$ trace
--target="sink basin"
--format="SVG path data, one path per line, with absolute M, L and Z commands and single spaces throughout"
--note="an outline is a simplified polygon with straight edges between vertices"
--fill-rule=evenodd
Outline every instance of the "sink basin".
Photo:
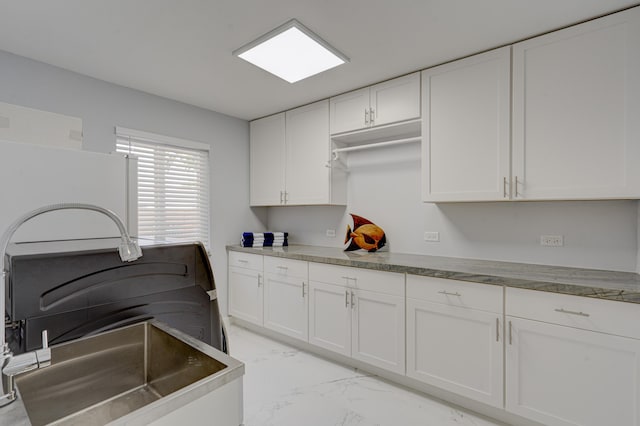
M 17 376 L 16 385 L 32 426 L 51 424 L 78 425 L 103 425 L 119 419 L 128 424 L 147 424 L 188 404 L 241 376 L 244 371 L 243 364 L 221 352 L 181 332 L 158 322 L 151 321 L 137 324 L 52 347 L 52 366 Z

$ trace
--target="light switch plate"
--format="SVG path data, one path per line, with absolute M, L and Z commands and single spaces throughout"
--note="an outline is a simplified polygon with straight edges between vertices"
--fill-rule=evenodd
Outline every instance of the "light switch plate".
M 425 232 L 424 235 L 424 239 L 425 241 L 434 242 L 438 242 L 440 241 L 439 232 Z
M 540 245 L 544 246 L 548 246 L 557 247 L 563 246 L 564 243 L 562 235 L 541 235 L 540 238 Z

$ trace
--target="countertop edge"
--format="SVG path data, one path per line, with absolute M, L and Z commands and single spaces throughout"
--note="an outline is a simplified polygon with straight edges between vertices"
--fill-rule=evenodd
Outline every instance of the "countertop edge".
M 321 247 L 298 245 L 291 245 L 283 249 L 275 249 L 266 247 L 256 248 L 249 248 L 236 245 L 227 245 L 226 250 L 276 257 L 342 266 L 408 274 L 517 288 L 615 301 L 640 304 L 640 278 L 638 274 L 613 271 L 591 270 L 576 268 L 512 263 L 512 262 L 485 261 L 473 259 L 453 259 L 457 262 L 481 265 L 486 264 L 495 269 L 495 273 L 476 273 L 444 267 L 428 267 L 406 264 L 410 262 L 395 263 L 377 258 L 376 261 L 355 258 L 347 259 L 337 257 L 344 254 L 340 248 Z M 531 278 L 510 276 L 509 271 L 501 271 L 497 265 L 507 265 L 514 269 L 520 267 L 525 270 L 549 268 L 547 274 L 553 279 L 541 279 L 533 273 Z M 578 283 L 569 281 L 580 281 L 574 276 L 579 274 L 589 277 L 588 281 L 607 280 L 608 276 L 618 276 L 629 277 L 630 283 L 626 282 L 617 289 L 614 282 L 607 287 L 595 285 L 591 282 Z M 450 259 L 427 256 L 393 253 L 397 257 L 405 256 L 412 259 Z M 324 250 L 323 255 L 304 253 L 304 250 Z M 558 271 L 558 275 L 553 277 L 553 271 Z M 463 269 L 473 268 L 472 264 Z

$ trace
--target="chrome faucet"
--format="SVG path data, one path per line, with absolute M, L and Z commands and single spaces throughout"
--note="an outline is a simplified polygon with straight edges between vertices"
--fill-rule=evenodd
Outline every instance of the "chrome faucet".
M 17 398 L 14 378 L 17 375 L 33 370 L 46 367 L 51 365 L 51 351 L 48 345 L 48 341 L 47 330 L 42 330 L 42 348 L 40 349 L 15 356 L 10 353 L 6 347 L 0 356 L 3 362 L 1 378 L 2 382 L 2 390 L 4 395 L 0 397 L 0 407 L 5 405 L 13 401 Z
M 114 221 L 121 233 L 121 241 L 118 251 L 123 262 L 131 262 L 142 256 L 142 251 L 136 242 L 132 241 L 121 219 L 112 211 L 95 205 L 74 203 L 64 203 L 41 207 L 29 212 L 16 220 L 6 230 L 0 240 L 0 269 L 1 273 L 0 292 L 0 312 L 5 312 L 5 287 L 9 273 L 5 269 L 5 255 L 10 239 L 21 225 L 33 218 L 47 212 L 70 209 L 95 211 L 104 214 Z M 48 346 L 47 330 L 42 331 L 42 349 L 15 356 L 11 353 L 5 339 L 5 326 L 4 321 L 0 326 L 0 407 L 9 404 L 17 398 L 14 377 L 19 374 L 51 365 L 51 352 Z M 4 319 L 7 314 L 3 314 Z

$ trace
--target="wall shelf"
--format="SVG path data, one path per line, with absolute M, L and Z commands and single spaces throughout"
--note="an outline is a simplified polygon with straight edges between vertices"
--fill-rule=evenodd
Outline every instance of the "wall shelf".
M 356 131 L 333 135 L 331 137 L 332 141 L 338 143 L 346 145 L 359 144 L 371 144 L 385 141 L 418 137 L 421 135 L 421 119 L 406 121 L 377 127 L 364 129 Z

